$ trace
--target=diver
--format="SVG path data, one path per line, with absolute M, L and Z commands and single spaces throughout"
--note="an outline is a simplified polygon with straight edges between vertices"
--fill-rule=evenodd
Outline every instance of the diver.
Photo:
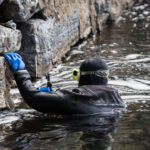
M 125 105 L 118 92 L 118 90 L 108 86 L 108 74 L 109 72 L 108 67 L 104 60 L 99 58 L 93 58 L 85 60 L 81 65 L 79 69 L 73 69 L 73 77 L 79 82 L 78 87 L 71 91 L 67 90 L 59 90 L 53 91 L 51 87 L 46 87 L 49 89 L 46 93 L 42 88 L 38 89 L 33 86 L 30 76 L 28 72 L 25 67 L 25 63 L 23 62 L 22 58 L 19 54 L 15 53 L 5 53 L 4 55 L 10 66 L 13 71 L 14 78 L 16 82 L 20 92 L 25 102 L 32 108 L 44 113 L 50 113 L 70 115 L 89 115 L 105 113 L 110 113 L 118 109 L 124 109 Z

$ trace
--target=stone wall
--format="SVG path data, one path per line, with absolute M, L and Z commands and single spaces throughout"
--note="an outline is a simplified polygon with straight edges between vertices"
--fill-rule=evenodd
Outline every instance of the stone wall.
M 20 31 L 15 29 L 13 29 L 0 25 L 0 55 L 1 53 L 0 60 L 0 109 L 6 108 L 7 107 L 11 108 L 13 107 L 13 103 L 9 98 L 10 85 L 9 81 L 12 81 L 8 79 L 11 78 L 12 78 L 9 74 L 9 67 L 6 67 L 6 65 L 7 65 L 3 56 L 3 53 L 8 52 L 14 52 L 19 50 L 21 46 L 21 39 L 22 35 Z M 5 25 L 7 24 L 2 24 Z
M 0 54 L 1 52 L 0 61 L 0 108 L 6 108 L 6 101 L 10 86 L 6 82 L 8 77 L 5 76 L 6 68 L 3 53 L 8 52 L 17 52 L 21 54 L 31 75 L 35 77 L 40 77 L 43 75 L 48 73 L 52 67 L 54 63 L 58 61 L 70 48 L 74 44 L 81 39 L 85 38 L 91 33 L 95 34 L 97 31 L 101 31 L 108 19 L 114 20 L 121 14 L 122 10 L 133 5 L 134 0 L 0 0 Z M 7 94 L 5 93 L 7 88 Z M 8 105 L 10 105 L 10 101 Z
M 1 108 L 5 108 L 6 107 L 6 103 L 4 94 L 6 90 L 5 77 L 5 68 L 6 70 L 4 63 L 4 57 L 0 57 L 0 106 Z

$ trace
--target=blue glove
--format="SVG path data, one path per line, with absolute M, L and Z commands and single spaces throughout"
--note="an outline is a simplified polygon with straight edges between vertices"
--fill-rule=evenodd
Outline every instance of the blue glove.
M 44 92 L 50 92 L 51 91 L 49 87 L 41 87 L 40 86 L 39 91 Z
M 13 70 L 14 71 L 21 70 L 25 69 L 25 64 L 22 60 L 22 58 L 19 54 L 15 53 L 8 53 L 4 54 L 4 55 L 8 62 L 10 66 Z

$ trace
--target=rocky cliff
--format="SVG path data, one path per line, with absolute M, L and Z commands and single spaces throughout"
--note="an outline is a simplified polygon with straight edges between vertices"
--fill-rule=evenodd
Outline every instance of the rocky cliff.
M 73 45 L 81 39 L 85 38 L 91 33 L 95 34 L 97 31 L 101 31 L 107 20 L 115 20 L 121 13 L 123 9 L 133 6 L 133 0 L 0 0 L 0 54 L 1 52 L 0 61 L 0 109 L 5 108 L 13 104 L 9 98 L 9 91 L 10 87 L 9 78 L 6 67 L 6 63 L 3 56 L 3 53 L 8 52 L 17 52 L 21 54 L 26 64 L 27 68 L 30 72 L 32 76 L 36 77 L 40 77 L 43 75 L 48 73 L 52 67 L 54 63 L 58 61 L 70 48 Z

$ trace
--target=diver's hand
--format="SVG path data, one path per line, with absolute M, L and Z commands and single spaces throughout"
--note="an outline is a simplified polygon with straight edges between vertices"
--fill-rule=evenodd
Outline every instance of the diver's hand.
M 41 92 L 50 92 L 51 91 L 49 87 L 40 87 L 39 90 Z
M 21 70 L 25 69 L 25 64 L 22 59 L 22 58 L 19 54 L 15 53 L 5 53 L 4 55 L 9 64 L 13 71 Z

